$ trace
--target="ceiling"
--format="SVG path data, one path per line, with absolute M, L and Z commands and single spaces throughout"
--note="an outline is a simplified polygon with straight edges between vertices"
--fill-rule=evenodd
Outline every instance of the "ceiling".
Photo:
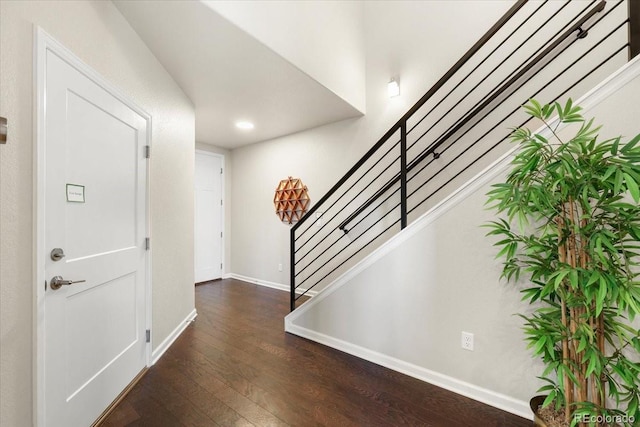
M 230 149 L 290 134 L 344 119 L 362 115 L 357 109 L 276 53 L 222 17 L 200 1 L 138 1 L 114 0 L 115 5 L 194 104 L 195 112 L 196 141 Z M 248 131 L 236 128 L 234 123 L 241 120 L 255 123 L 255 129 Z

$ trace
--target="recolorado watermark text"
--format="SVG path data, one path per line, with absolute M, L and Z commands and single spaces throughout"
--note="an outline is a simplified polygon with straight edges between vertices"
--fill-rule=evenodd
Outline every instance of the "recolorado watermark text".
M 595 423 L 600 424 L 605 423 L 610 425 L 613 424 L 633 425 L 635 421 L 634 416 L 630 416 L 626 415 L 586 415 L 578 416 L 578 422 L 591 424 Z

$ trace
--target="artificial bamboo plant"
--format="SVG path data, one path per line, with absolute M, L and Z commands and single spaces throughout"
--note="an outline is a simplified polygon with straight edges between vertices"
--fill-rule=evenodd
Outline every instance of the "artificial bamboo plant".
M 564 411 L 566 423 L 571 425 L 640 424 L 639 400 L 640 396 L 640 332 L 632 326 L 640 310 L 640 280 L 638 264 L 640 260 L 640 134 L 623 143 L 620 137 L 598 142 L 599 126 L 583 119 L 580 108 L 568 100 L 564 106 L 557 103 L 544 105 L 532 100 L 524 107 L 528 115 L 540 120 L 544 130 L 534 134 L 527 128 L 516 129 L 510 137 L 519 147 L 505 182 L 494 185 L 488 195 L 488 204 L 502 218 L 488 223 L 489 235 L 498 236 L 499 258 L 504 260 L 502 275 L 508 281 L 522 285 L 523 300 L 533 304 L 532 314 L 523 315 L 525 336 L 535 357 L 541 357 L 546 368 L 540 378 L 546 382 L 540 391 L 548 394 L 543 406 L 554 404 L 557 410 Z M 566 139 L 560 136 L 572 130 L 572 137 Z

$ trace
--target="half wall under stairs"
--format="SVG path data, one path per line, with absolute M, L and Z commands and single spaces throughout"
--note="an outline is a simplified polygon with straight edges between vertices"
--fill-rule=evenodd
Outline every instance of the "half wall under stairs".
M 486 194 L 492 183 L 500 181 L 508 169 L 512 154 L 508 153 L 353 267 L 315 296 L 285 318 L 285 330 L 423 380 L 524 417 L 531 418 L 528 402 L 540 385 L 536 377 L 542 372 L 542 364 L 530 357 L 521 331 L 522 321 L 513 314 L 527 309 L 516 288 L 499 280 L 501 265 L 494 257 L 496 252 L 481 225 L 494 218 L 484 207 Z M 595 117 L 597 123 L 603 124 L 603 137 L 622 135 L 630 137 L 640 132 L 640 106 L 636 101 L 640 88 L 640 63 L 637 57 L 576 102 L 584 108 L 584 117 Z M 474 351 L 463 350 L 460 344 L 462 331 L 474 333 Z

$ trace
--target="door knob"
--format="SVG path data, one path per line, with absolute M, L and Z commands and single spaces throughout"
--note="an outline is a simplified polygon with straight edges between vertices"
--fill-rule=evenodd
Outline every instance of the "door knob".
M 50 280 L 50 285 L 51 289 L 56 290 L 63 286 L 73 285 L 72 284 L 85 282 L 85 280 L 79 280 L 75 281 L 65 280 L 60 276 L 55 276 Z

